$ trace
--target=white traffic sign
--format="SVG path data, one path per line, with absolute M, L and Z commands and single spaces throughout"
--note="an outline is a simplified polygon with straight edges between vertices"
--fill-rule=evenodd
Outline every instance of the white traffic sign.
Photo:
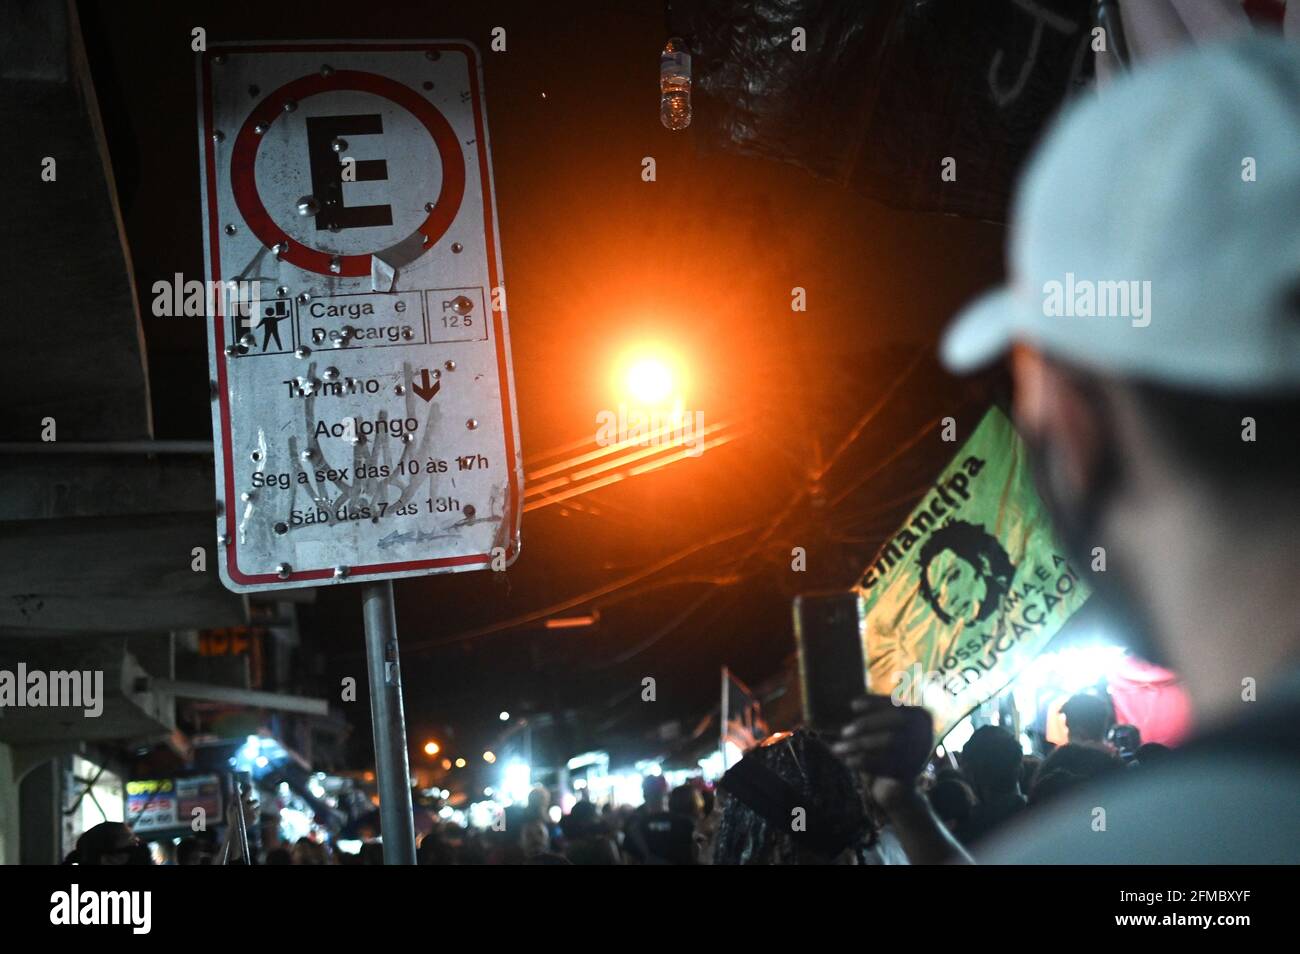
M 224 43 L 201 55 L 198 66 L 205 256 L 209 289 L 222 289 L 208 315 L 217 476 L 220 571 L 229 589 L 252 591 L 508 566 L 518 554 L 522 476 L 492 175 L 478 50 L 467 41 Z

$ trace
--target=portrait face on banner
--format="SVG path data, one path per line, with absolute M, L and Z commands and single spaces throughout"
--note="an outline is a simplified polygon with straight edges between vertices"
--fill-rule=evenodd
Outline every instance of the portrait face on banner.
M 1050 521 L 1033 485 L 1024 444 L 1005 415 L 996 408 L 990 410 L 901 528 L 884 545 L 859 581 L 868 685 L 872 692 L 895 695 L 896 701 L 927 706 L 934 718 L 939 739 L 975 707 L 1000 692 L 1046 644 L 1091 593 L 1056 542 Z

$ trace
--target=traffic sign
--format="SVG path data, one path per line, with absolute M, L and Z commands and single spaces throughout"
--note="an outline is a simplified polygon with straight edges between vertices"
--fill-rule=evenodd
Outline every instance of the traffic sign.
M 208 316 L 221 577 L 230 590 L 252 591 L 490 568 L 511 564 L 519 550 L 522 477 L 504 291 L 479 53 L 466 41 L 238 43 L 210 47 L 198 61 L 206 277 L 217 294 Z

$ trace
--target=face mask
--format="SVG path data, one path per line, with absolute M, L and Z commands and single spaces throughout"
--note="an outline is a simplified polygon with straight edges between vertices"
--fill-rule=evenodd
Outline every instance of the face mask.
M 1168 655 L 1160 644 L 1147 610 L 1133 594 L 1131 579 L 1108 553 L 1105 572 L 1088 573 L 1092 565 L 1094 547 L 1105 545 L 1100 532 L 1106 510 L 1122 478 L 1123 469 L 1111 428 L 1101 409 L 1105 406 L 1101 395 L 1097 394 L 1090 401 L 1102 416 L 1102 453 L 1087 478 L 1083 493 L 1072 492 L 1063 476 L 1059 452 L 1051 445 L 1051 438 L 1026 439 L 1029 461 L 1039 495 L 1052 518 L 1057 537 L 1072 565 L 1087 577 L 1104 616 L 1131 651 L 1152 663 L 1168 667 Z

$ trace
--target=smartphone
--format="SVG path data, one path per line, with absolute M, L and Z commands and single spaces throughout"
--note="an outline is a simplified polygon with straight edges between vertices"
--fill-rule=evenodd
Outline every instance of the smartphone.
M 826 732 L 836 730 L 852 718 L 851 703 L 866 694 L 866 677 L 858 593 L 838 591 L 834 592 L 803 594 L 795 597 L 793 603 L 794 631 L 798 654 L 805 723 L 817 731 Z
M 836 733 L 857 715 L 851 707 L 854 701 L 868 696 L 859 599 L 857 592 L 834 592 L 799 595 L 793 601 L 794 628 L 798 654 L 805 723 L 820 733 Z M 911 706 L 898 706 L 903 722 L 886 747 L 861 766 L 868 774 L 911 780 L 923 769 L 933 747 L 933 721 L 927 709 Z M 880 706 L 893 706 L 889 696 L 874 696 Z

